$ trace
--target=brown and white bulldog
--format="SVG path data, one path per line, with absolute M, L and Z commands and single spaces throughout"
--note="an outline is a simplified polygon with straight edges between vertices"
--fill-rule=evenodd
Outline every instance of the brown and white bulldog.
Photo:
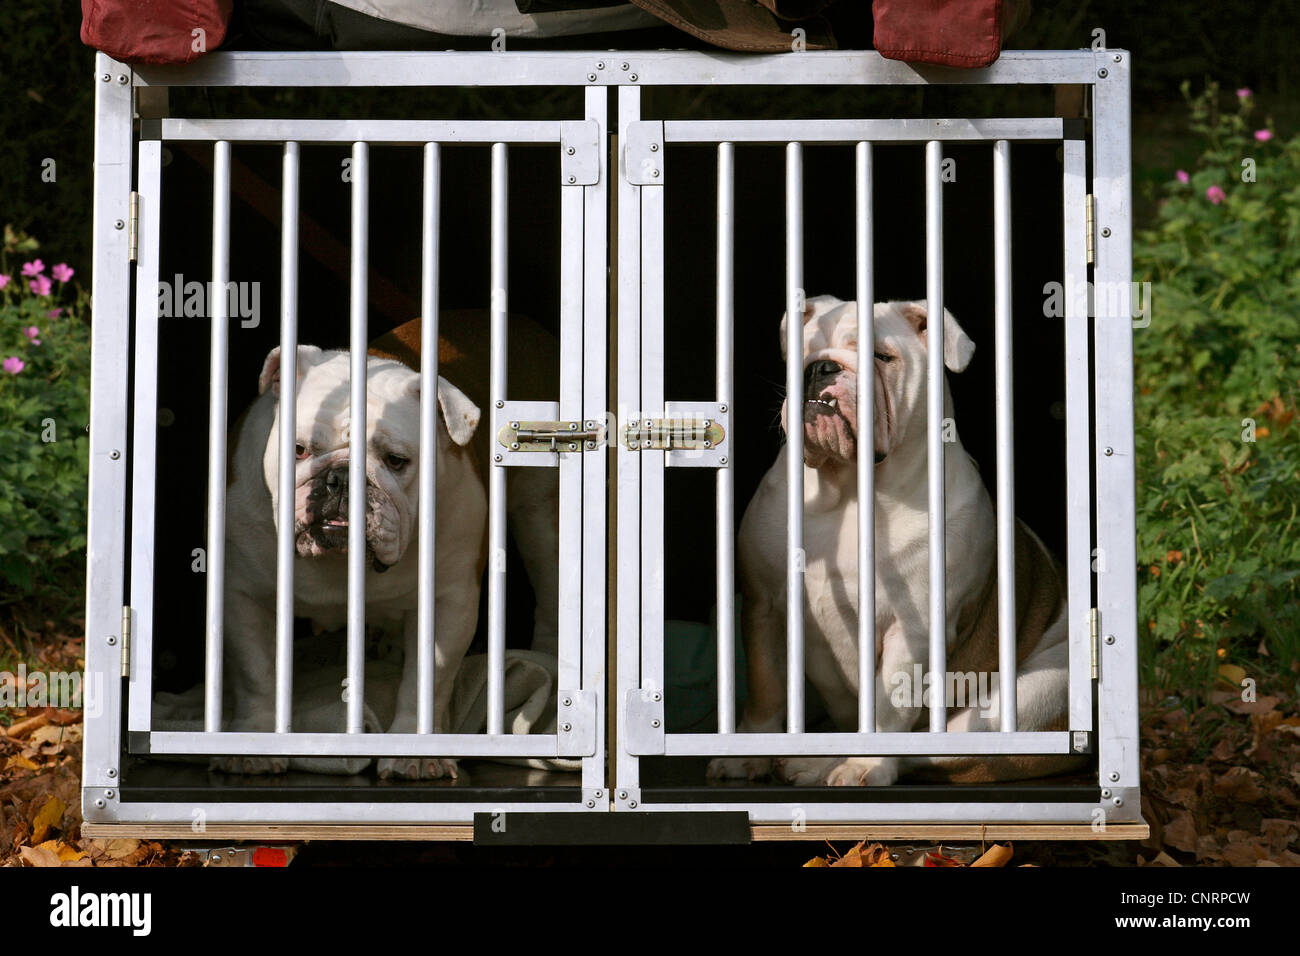
M 927 313 L 924 301 L 874 304 L 874 422 L 870 424 L 875 464 L 876 725 L 879 732 L 909 731 L 928 724 L 925 689 L 912 686 L 928 667 L 929 603 L 927 427 Z M 858 691 L 857 526 L 858 367 L 856 303 L 823 296 L 808 300 L 804 316 L 804 510 L 806 671 L 840 731 L 856 731 Z M 952 433 L 945 454 L 947 664 L 951 674 L 984 674 L 982 698 L 949 708 L 949 731 L 998 730 L 996 536 L 994 509 L 975 464 Z M 785 717 L 787 448 L 783 448 L 745 511 L 738 541 L 749 693 L 740 732 L 779 732 Z M 1060 573 L 1043 545 L 1023 524 L 1016 523 L 1017 724 L 1021 730 L 1067 730 L 1067 614 Z M 964 782 L 1041 776 L 1074 766 L 1069 756 L 912 757 L 721 758 L 710 763 L 709 776 L 753 778 L 772 773 L 793 784 L 888 785 L 902 773 Z M 943 360 L 948 369 L 958 373 L 968 365 L 975 347 L 950 313 L 944 312 Z M 952 408 L 945 381 L 944 415 L 951 422 Z

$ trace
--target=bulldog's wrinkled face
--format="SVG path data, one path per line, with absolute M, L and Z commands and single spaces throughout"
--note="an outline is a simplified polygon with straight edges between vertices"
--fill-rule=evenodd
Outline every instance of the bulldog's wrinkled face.
M 294 531 L 297 555 L 313 558 L 348 550 L 350 486 L 350 426 L 349 353 L 299 345 L 297 361 L 298 385 L 296 412 Z M 396 361 L 371 357 L 368 361 L 366 428 L 366 555 L 373 570 L 381 573 L 400 561 L 416 537 L 420 448 L 420 376 Z M 460 391 L 439 378 L 439 451 L 453 440 L 464 445 L 478 423 L 479 411 Z M 279 409 L 278 402 L 263 461 L 264 474 L 278 526 Z M 260 379 L 261 390 L 279 392 L 279 348 L 269 354 Z
M 859 371 L 857 305 L 828 295 L 807 300 L 804 315 L 803 353 L 804 363 L 803 393 L 804 461 L 809 467 L 856 462 L 859 427 Z M 873 305 L 874 330 L 871 367 L 874 408 L 872 431 L 873 461 L 878 464 L 888 458 L 908 436 L 915 420 L 923 426 L 926 412 L 927 318 L 925 302 L 886 302 Z M 944 328 L 944 358 L 947 368 L 958 372 L 967 366 L 975 346 L 945 309 Z M 784 355 L 786 319 L 782 318 L 781 341 Z M 781 425 L 787 427 L 786 404 L 782 404 Z

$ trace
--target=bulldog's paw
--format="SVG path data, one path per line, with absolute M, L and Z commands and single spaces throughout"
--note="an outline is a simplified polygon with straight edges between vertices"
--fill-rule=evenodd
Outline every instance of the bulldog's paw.
M 400 757 L 398 758 L 384 758 L 378 761 L 378 775 L 380 779 L 454 779 L 460 777 L 456 760 L 451 758 L 434 758 Z
M 289 768 L 289 758 L 285 756 L 272 756 L 268 757 L 232 755 L 210 758 L 210 770 L 232 774 L 263 775 L 286 773 Z
M 716 758 L 709 763 L 706 773 L 706 780 L 732 779 L 745 779 L 751 781 L 769 776 L 772 769 L 772 759 L 764 757 L 744 757 L 742 758 Z
M 889 786 L 898 778 L 898 762 L 896 758 L 862 757 L 836 758 L 789 759 L 778 761 L 778 771 L 788 782 L 798 785 L 859 786 Z
M 824 785 L 830 770 L 840 762 L 840 758 L 813 757 L 805 758 L 785 757 L 773 759 L 773 769 L 776 777 L 784 782 L 798 786 Z

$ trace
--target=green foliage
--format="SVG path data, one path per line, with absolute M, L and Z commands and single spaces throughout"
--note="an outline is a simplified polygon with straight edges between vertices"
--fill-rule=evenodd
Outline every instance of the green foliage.
M 6 227 L 0 274 L 9 277 L 0 294 L 0 492 L 0 599 L 10 601 L 32 592 L 71 562 L 80 562 L 85 545 L 89 403 L 90 335 L 85 319 L 87 299 L 71 282 L 54 278 L 54 267 L 36 257 L 37 242 Z M 37 276 L 24 276 L 21 269 L 28 263 L 42 266 Z M 48 294 L 40 294 L 47 281 Z
M 1184 86 L 1193 131 L 1204 140 L 1204 151 L 1185 183 L 1172 176 L 1154 226 L 1135 245 L 1135 276 L 1153 283 L 1152 323 L 1134 332 L 1137 396 L 1139 604 L 1142 621 L 1164 662 L 1177 661 L 1197 673 L 1165 674 L 1165 687 L 1180 677 L 1202 684 L 1236 640 L 1252 655 L 1260 639 L 1273 657 L 1289 664 L 1300 650 L 1300 435 L 1295 415 L 1300 388 L 1300 135 L 1285 141 L 1271 135 L 1270 123 L 1251 124 L 1252 97 L 1246 89 L 1224 98 L 1212 82 L 1196 97 Z M 1235 106 L 1222 110 L 1221 100 L 1231 97 Z

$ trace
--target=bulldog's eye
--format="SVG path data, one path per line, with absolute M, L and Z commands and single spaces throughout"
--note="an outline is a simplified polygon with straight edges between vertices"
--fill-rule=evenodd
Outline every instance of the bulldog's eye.
M 408 458 L 395 454 L 388 454 L 385 458 L 385 462 L 392 471 L 396 472 L 404 469 L 409 462 Z
M 295 445 L 295 450 L 296 458 L 300 460 L 304 460 L 309 457 L 306 447 L 303 444 L 299 443 Z
M 892 362 L 895 357 L 887 353 L 875 352 L 874 357 L 879 360 L 886 363 Z

